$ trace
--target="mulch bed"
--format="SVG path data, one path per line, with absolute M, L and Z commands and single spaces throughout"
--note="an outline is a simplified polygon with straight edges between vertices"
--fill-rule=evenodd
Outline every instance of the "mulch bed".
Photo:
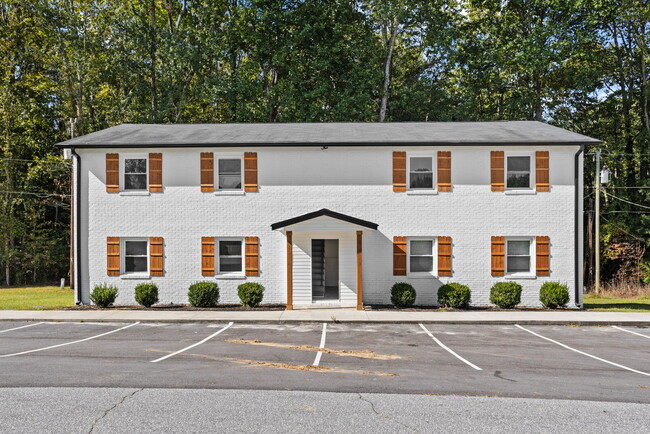
M 160 311 L 281 311 L 285 309 L 285 305 L 262 305 L 252 308 L 234 304 L 226 304 L 213 308 L 199 308 L 188 305 L 174 304 L 167 304 L 165 305 L 155 305 L 150 308 L 146 308 L 138 305 L 117 305 L 102 309 L 95 306 L 88 305 L 72 306 L 61 309 L 64 310 L 109 310 Z

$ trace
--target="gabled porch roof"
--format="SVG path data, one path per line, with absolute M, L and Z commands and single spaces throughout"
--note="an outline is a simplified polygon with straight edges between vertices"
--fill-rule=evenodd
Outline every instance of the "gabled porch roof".
M 326 209 L 322 209 L 317 211 L 295 217 L 272 224 L 270 229 L 276 230 L 322 217 L 327 217 L 349 223 L 353 225 L 359 226 L 370 229 L 375 230 L 378 228 L 378 224 L 340 213 Z

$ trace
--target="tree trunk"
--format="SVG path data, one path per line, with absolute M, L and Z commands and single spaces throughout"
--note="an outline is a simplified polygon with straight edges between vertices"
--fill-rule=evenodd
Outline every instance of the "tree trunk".
M 396 38 L 398 34 L 398 30 L 400 23 L 398 19 L 396 19 L 391 27 L 391 35 L 389 43 L 388 50 L 384 66 L 384 79 L 379 117 L 379 122 L 385 122 L 387 111 L 387 105 L 389 93 L 392 58 L 394 50 Z
M 151 30 L 150 28 L 151 38 L 150 52 L 151 82 L 151 103 L 152 113 L 151 118 L 152 122 L 157 122 L 157 106 L 156 73 L 156 49 L 157 51 L 156 42 L 156 0 L 151 0 L 150 17 L 150 22 Z

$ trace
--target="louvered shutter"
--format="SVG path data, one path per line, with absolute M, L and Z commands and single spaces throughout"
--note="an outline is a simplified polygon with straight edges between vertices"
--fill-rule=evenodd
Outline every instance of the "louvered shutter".
M 201 262 L 202 276 L 215 276 L 215 237 L 202 237 L 201 246 Z
M 505 273 L 505 238 L 502 236 L 493 236 L 491 239 L 491 272 L 492 276 L 503 276 Z
M 201 192 L 210 192 L 214 191 L 214 160 L 213 153 L 209 152 L 202 152 L 200 156 L 200 174 Z
M 438 181 L 438 191 L 452 191 L 451 176 L 451 151 L 439 151 L 437 161 L 438 175 L 437 173 Z
M 393 152 L 393 191 L 406 191 L 406 152 Z
M 550 191 L 550 185 L 549 162 L 549 151 L 536 151 L 536 191 Z
M 406 247 L 407 237 L 400 237 L 396 236 L 393 240 L 394 251 L 393 256 L 393 276 L 405 276 L 407 269 L 406 265 L 407 257 Z
M 163 237 L 150 237 L 149 242 L 149 257 L 150 262 L 149 271 L 151 276 L 164 276 L 163 255 Z
M 548 236 L 536 236 L 536 276 L 550 276 L 550 240 Z
M 154 192 L 163 192 L 162 179 L 162 153 L 149 153 L 149 191 L 153 193 Z
M 259 241 L 258 237 L 245 237 L 245 272 L 246 276 L 259 276 Z
M 491 191 L 504 191 L 505 187 L 504 180 L 505 175 L 504 171 L 505 157 L 503 151 L 491 151 Z
M 258 192 L 257 152 L 244 152 L 244 190 L 247 192 Z
M 439 236 L 438 239 L 438 276 L 452 276 L 452 241 L 451 237 L 445 236 Z
M 115 153 L 106 153 L 106 192 L 113 193 L 119 192 L 119 154 Z
M 119 276 L 121 272 L 120 249 L 120 237 L 107 237 L 107 276 Z

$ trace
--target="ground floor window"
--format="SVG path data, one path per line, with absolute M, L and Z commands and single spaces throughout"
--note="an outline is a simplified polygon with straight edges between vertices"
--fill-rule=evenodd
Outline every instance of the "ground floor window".
M 148 241 L 145 239 L 127 239 L 123 241 L 124 245 L 123 268 L 125 274 L 144 274 L 148 272 Z
M 409 238 L 408 245 L 408 274 L 416 275 L 420 274 L 421 275 L 434 274 L 434 258 L 435 238 L 421 238 Z
M 239 273 L 243 272 L 243 262 L 242 258 L 243 244 L 243 239 L 219 239 L 218 244 L 219 244 L 218 249 L 219 254 L 218 263 L 218 271 L 220 274 Z
M 509 274 L 531 274 L 532 263 L 531 259 L 532 239 L 528 238 L 508 238 L 506 241 L 506 272 Z

